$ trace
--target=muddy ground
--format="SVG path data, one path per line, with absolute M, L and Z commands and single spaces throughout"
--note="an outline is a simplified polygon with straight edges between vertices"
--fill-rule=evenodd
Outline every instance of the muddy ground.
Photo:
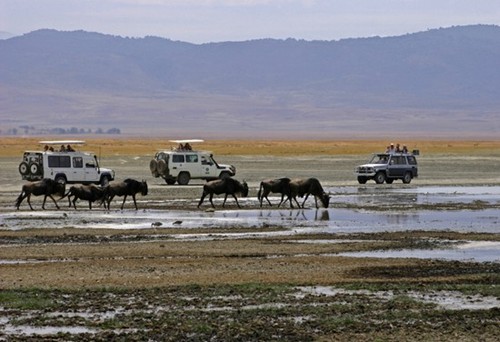
M 359 155 L 302 157 L 294 158 L 263 156 L 225 156 L 219 162 L 236 164 L 239 179 L 245 179 L 251 187 L 249 198 L 241 200 L 241 211 L 230 198 L 226 210 L 222 210 L 219 198 L 214 213 L 207 202 L 197 209 L 202 182 L 194 182 L 188 186 L 168 186 L 148 173 L 149 156 L 117 156 L 105 158 L 102 163 L 115 169 L 119 179 L 130 177 L 147 180 L 150 194 L 138 198 L 139 212 L 129 200 L 122 212 L 118 209 L 122 201 L 114 201 L 110 213 L 99 207 L 90 212 L 83 202 L 76 211 L 65 206 L 59 211 L 48 201 L 46 211 L 40 210 L 41 198 L 33 198 L 34 213 L 24 202 L 19 212 L 12 205 L 22 185 L 17 172 L 18 158 L 2 158 L 0 200 L 0 340 L 164 340 L 223 341 L 276 340 L 457 341 L 496 341 L 499 335 L 500 263 L 494 256 L 487 261 L 397 257 L 393 258 L 346 256 L 342 253 L 381 251 L 427 251 L 451 249 L 464 243 L 499 243 L 500 237 L 499 153 L 488 155 L 475 156 L 423 155 L 420 159 L 420 177 L 407 186 L 398 181 L 391 185 L 357 184 L 351 170 L 368 157 Z M 304 210 L 261 207 L 255 197 L 260 179 L 282 177 L 316 176 L 333 196 L 331 208 L 316 210 L 311 199 Z

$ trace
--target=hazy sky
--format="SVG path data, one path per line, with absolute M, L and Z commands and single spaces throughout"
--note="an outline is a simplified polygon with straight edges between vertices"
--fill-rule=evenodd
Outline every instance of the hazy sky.
M 84 30 L 131 37 L 156 36 L 195 43 L 244 40 L 264 38 L 293 38 L 311 40 L 337 40 L 341 38 L 400 35 L 434 28 L 474 24 L 491 24 L 500 25 L 500 0 L 0 0 L 0 30 L 18 35 L 42 28 L 51 28 L 61 30 Z

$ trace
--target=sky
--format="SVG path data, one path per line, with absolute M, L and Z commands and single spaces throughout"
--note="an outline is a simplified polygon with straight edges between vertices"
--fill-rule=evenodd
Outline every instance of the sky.
M 491 24 L 500 25 L 500 0 L 495 0 L 0 0 L 0 31 L 18 35 L 45 28 L 67 31 L 82 30 L 128 37 L 155 36 L 198 44 L 202 43 L 228 41 L 242 41 L 262 38 L 320 40 L 337 40 L 347 38 L 402 35 L 435 28 L 476 24 Z

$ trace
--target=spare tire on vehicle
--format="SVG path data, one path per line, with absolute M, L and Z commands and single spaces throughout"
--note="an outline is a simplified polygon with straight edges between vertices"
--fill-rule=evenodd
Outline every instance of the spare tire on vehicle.
M 35 163 L 31 163 L 29 166 L 29 170 L 31 174 L 36 175 L 37 175 L 41 173 L 41 169 L 39 164 Z
M 30 169 L 27 163 L 25 162 L 21 162 L 19 166 L 19 171 L 21 175 L 27 175 L 29 173 L 29 169 Z
M 163 160 L 158 160 L 157 165 L 157 170 L 160 174 L 164 174 L 167 170 L 167 163 Z
M 157 161 L 154 159 L 153 158 L 150 162 L 149 166 L 150 168 L 150 172 L 151 170 L 152 174 L 156 176 L 158 172 L 157 171 Z

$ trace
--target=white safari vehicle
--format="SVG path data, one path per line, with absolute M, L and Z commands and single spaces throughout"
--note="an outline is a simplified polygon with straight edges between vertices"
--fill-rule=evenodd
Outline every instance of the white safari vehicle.
M 43 151 L 24 151 L 23 158 L 19 165 L 19 169 L 22 179 L 32 181 L 40 180 L 44 178 L 50 178 L 62 183 L 92 183 L 106 185 L 115 178 L 115 172 L 110 169 L 100 167 L 96 155 L 89 152 L 83 152 L 73 149 L 73 146 L 80 146 L 86 142 L 79 140 L 64 140 L 60 141 L 39 141 L 45 147 Z
M 172 185 L 176 182 L 181 185 L 187 185 L 191 179 L 213 180 L 218 178 L 231 177 L 236 174 L 235 166 L 229 165 L 218 164 L 211 153 L 207 151 L 193 150 L 190 144 L 203 142 L 203 140 L 197 139 L 190 140 L 170 140 L 170 142 L 177 144 L 177 147 L 156 153 L 150 164 L 150 171 L 154 177 L 161 177 L 165 180 L 167 184 Z

